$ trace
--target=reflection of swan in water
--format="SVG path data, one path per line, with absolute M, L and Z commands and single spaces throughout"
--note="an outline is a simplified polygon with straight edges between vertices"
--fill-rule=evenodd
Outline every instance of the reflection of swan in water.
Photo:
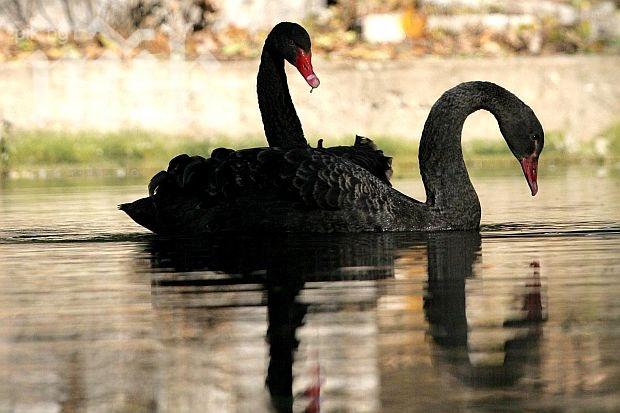
M 156 268 L 173 269 L 176 273 L 169 273 L 165 278 L 156 278 L 155 284 L 162 285 L 212 284 L 213 280 L 201 280 L 194 271 L 208 270 L 226 273 L 223 283 L 245 283 L 266 281 L 267 270 L 282 270 L 288 272 L 290 277 L 297 277 L 304 281 L 325 281 L 371 279 L 378 279 L 392 277 L 394 272 L 394 261 L 398 250 L 414 247 L 425 247 L 427 235 L 421 234 L 397 234 L 381 233 L 379 234 L 342 234 L 297 236 L 285 235 L 281 236 L 211 237 L 207 240 L 193 238 L 184 240 L 175 239 L 153 238 L 148 245 L 147 250 L 150 254 L 151 266 Z
M 431 337 L 439 345 L 434 358 L 439 364 L 444 365 L 465 383 L 475 386 L 496 386 L 511 385 L 521 378 L 527 365 L 538 364 L 537 347 L 541 332 L 540 324 L 545 318 L 541 295 L 539 264 L 535 261 L 530 265 L 532 274 L 524 286 L 526 291 L 519 291 L 516 298 L 513 286 L 508 290 L 495 287 L 493 294 L 484 295 L 480 288 L 471 287 L 475 280 L 471 264 L 479 253 L 479 243 L 463 244 L 463 238 L 447 236 L 429 241 L 429 276 L 427 294 L 425 298 L 425 311 Z M 512 311 L 502 311 L 511 315 L 506 319 L 496 321 L 497 313 L 504 315 L 498 305 L 513 305 Z M 445 270 L 451 268 L 463 269 L 458 271 Z
M 300 329 L 310 314 L 326 311 L 334 318 L 343 307 L 337 307 L 345 291 L 337 296 L 330 296 L 317 303 L 307 297 L 313 292 L 322 289 L 314 284 L 308 288 L 305 283 L 313 281 L 372 280 L 394 277 L 395 260 L 402 255 L 424 256 L 428 251 L 428 293 L 424 303 L 431 336 L 437 344 L 432 346 L 435 350 L 437 362 L 473 384 L 509 384 L 519 377 L 520 364 L 528 363 L 530 350 L 522 351 L 524 342 L 536 348 L 535 328 L 522 340 L 508 340 L 505 365 L 485 370 L 489 372 L 484 379 L 484 371 L 469 362 L 465 283 L 472 277 L 472 267 L 480 256 L 481 236 L 475 232 L 418 235 L 412 234 L 363 234 L 277 238 L 224 238 L 205 242 L 194 240 L 180 241 L 153 240 L 148 246 L 151 266 L 157 270 L 153 277 L 154 306 L 162 309 L 169 305 L 166 291 L 189 286 L 202 292 L 203 296 L 199 304 L 176 300 L 172 306 L 192 305 L 204 317 L 220 308 L 235 308 L 247 306 L 266 306 L 268 354 L 269 358 L 266 381 L 271 403 L 279 411 L 289 412 L 301 405 L 310 411 L 320 399 L 322 381 L 313 374 L 302 387 L 294 386 L 294 379 L 300 372 L 294 365 L 300 342 Z M 535 287 L 520 299 L 528 308 L 532 322 L 540 321 L 536 307 L 540 300 L 539 290 Z M 258 290 L 252 284 L 261 284 L 262 288 L 254 295 L 237 294 L 228 301 L 215 299 L 216 293 L 233 285 L 239 286 L 237 291 Z M 353 346 L 367 346 L 376 353 L 376 333 Z M 373 295 L 363 305 L 374 313 L 379 295 Z M 359 398 L 376 397 L 355 389 L 351 391 Z M 348 296 L 343 306 L 351 306 L 350 298 L 358 302 L 365 298 Z M 328 351 L 343 344 L 330 341 Z M 376 372 L 371 378 L 379 386 L 377 370 L 364 370 Z M 330 355 L 323 353 L 321 359 L 339 357 L 337 353 Z M 376 318 L 370 318 L 371 328 L 376 331 Z M 378 365 L 376 357 L 366 360 L 374 366 Z M 234 359 L 225 359 L 223 363 L 232 363 Z M 519 324 L 519 319 L 507 324 Z M 360 382 L 365 377 L 353 377 Z M 373 394 L 378 395 L 380 389 L 375 389 Z M 366 328 L 364 324 L 352 328 Z
M 206 242 L 194 239 L 184 241 L 159 239 L 153 239 L 148 247 L 152 267 L 163 274 L 155 274 L 153 278 L 154 305 L 160 308 L 168 306 L 166 290 L 190 286 L 198 289 L 219 288 L 232 285 L 243 285 L 262 284 L 265 292 L 258 301 L 255 295 L 236 295 L 234 305 L 240 307 L 260 304 L 267 307 L 267 326 L 266 340 L 269 345 L 269 363 L 265 380 L 273 407 L 280 412 L 292 411 L 294 402 L 306 407 L 308 412 L 317 410 L 321 392 L 318 361 L 310 360 L 312 367 L 302 369 L 306 383 L 295 391 L 293 384 L 293 366 L 299 342 L 298 333 L 307 315 L 309 297 L 302 301 L 299 296 L 308 281 L 376 280 L 393 277 L 396 252 L 403 248 L 424 248 L 425 239 L 414 234 L 352 234 L 342 235 L 295 237 L 224 237 Z M 215 311 L 220 307 L 231 306 L 230 302 L 211 301 L 198 304 Z M 330 300 L 328 313 L 339 305 L 352 306 L 349 302 L 339 303 L 340 299 L 352 299 L 346 296 Z M 372 306 L 376 306 L 376 296 L 368 297 L 355 296 L 355 301 L 366 300 Z M 363 330 L 369 328 L 359 321 L 352 327 Z M 376 345 L 371 340 L 363 345 L 372 348 Z M 322 311 L 314 305 L 313 316 Z M 370 311 L 372 307 L 361 303 Z M 355 394 L 359 390 L 353 389 L 350 393 Z M 175 306 L 184 304 L 176 301 Z M 341 329 L 351 329 L 350 325 Z

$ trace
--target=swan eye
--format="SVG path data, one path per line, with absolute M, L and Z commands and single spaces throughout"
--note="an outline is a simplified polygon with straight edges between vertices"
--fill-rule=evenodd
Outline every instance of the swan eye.
M 538 135 L 534 134 L 532 134 L 531 136 L 530 134 L 530 139 L 533 141 L 537 141 L 538 139 Z
M 295 42 L 291 39 L 289 39 L 288 42 L 289 45 L 294 46 L 295 44 Z

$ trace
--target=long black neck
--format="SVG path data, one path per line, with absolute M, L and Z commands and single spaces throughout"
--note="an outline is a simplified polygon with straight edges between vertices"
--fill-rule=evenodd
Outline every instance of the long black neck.
M 257 80 L 257 87 L 258 101 L 266 137 L 270 147 L 295 147 L 308 145 L 303 133 L 301 123 L 298 117 L 289 92 L 286 75 L 284 68 L 284 59 L 271 52 L 267 44 L 263 49 Z
M 468 175 L 462 152 L 461 139 L 463 124 L 470 114 L 481 109 L 488 110 L 494 115 L 501 127 L 505 124 L 519 101 L 514 95 L 493 83 L 476 81 L 463 83 L 445 92 L 432 108 L 424 127 L 420 145 L 419 157 L 421 173 L 427 196 L 426 204 L 443 212 L 450 211 L 461 214 L 465 211 L 480 214 L 480 206 L 478 198 Z

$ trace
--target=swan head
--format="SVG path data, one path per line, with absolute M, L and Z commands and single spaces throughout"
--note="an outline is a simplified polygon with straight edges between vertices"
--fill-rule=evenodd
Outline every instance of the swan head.
M 530 107 L 519 100 L 517 103 L 517 108 L 511 108 L 510 115 L 504 118 L 500 123 L 500 129 L 511 151 L 519 162 L 521 166 L 529 187 L 533 197 L 538 191 L 537 176 L 538 164 L 538 160 L 544 145 L 544 131 L 538 119 Z
M 264 46 L 269 48 L 298 69 L 300 73 L 312 88 L 317 88 L 320 84 L 319 78 L 314 73 L 311 60 L 312 54 L 310 37 L 306 30 L 299 24 L 288 22 L 281 22 L 276 25 L 269 34 Z

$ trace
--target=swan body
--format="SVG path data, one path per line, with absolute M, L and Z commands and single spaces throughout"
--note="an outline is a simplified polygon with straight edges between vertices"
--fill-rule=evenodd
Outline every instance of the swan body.
M 322 148 L 299 147 L 291 148 L 255 148 L 242 150 L 216 149 L 209 158 L 181 156 L 172 160 L 168 170 L 155 176 L 149 186 L 150 196 L 119 207 L 138 223 L 158 234 L 175 235 L 194 235 L 204 233 L 237 232 L 244 233 L 414 231 L 469 230 L 479 228 L 481 210 L 479 200 L 468 175 L 462 155 L 460 140 L 463 123 L 469 114 L 479 109 L 487 109 L 495 116 L 511 151 L 520 162 L 533 194 L 537 191 L 536 174 L 538 157 L 543 146 L 543 129 L 532 110 L 510 92 L 490 82 L 466 82 L 445 92 L 431 110 L 423 131 L 419 155 L 421 172 L 427 195 L 427 202 L 421 202 L 401 193 L 350 159 Z

